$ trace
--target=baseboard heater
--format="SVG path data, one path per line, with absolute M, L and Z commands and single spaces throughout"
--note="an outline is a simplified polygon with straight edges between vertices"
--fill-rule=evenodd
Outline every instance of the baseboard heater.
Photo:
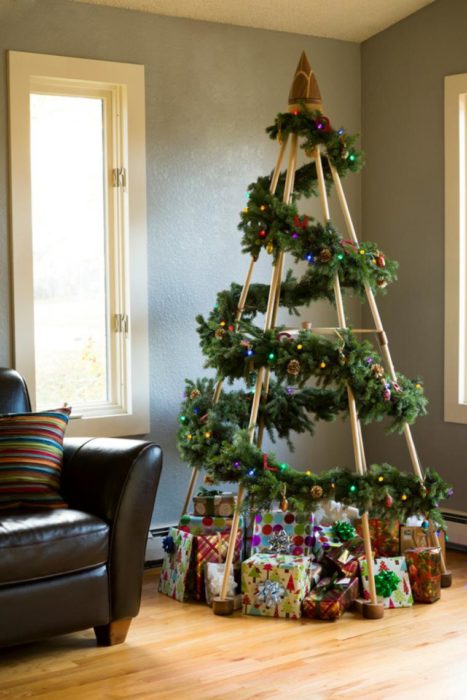
M 458 511 L 450 511 L 446 510 L 441 512 L 446 521 L 448 528 L 448 535 L 447 548 L 456 550 L 467 551 L 467 513 Z M 163 538 L 167 536 L 171 527 L 176 527 L 176 525 L 169 525 L 149 529 L 145 558 L 145 568 L 151 568 L 160 566 L 164 556 L 164 552 L 162 544 Z

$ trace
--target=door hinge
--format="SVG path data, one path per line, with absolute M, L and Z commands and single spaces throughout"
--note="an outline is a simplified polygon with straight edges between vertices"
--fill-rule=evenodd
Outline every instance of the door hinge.
M 114 314 L 114 331 L 118 333 L 123 333 L 126 335 L 128 334 L 129 322 L 128 315 L 124 314 Z
M 120 188 L 125 189 L 127 184 L 127 175 L 126 168 L 123 167 L 119 168 L 114 168 L 112 171 L 112 186 L 116 188 Z

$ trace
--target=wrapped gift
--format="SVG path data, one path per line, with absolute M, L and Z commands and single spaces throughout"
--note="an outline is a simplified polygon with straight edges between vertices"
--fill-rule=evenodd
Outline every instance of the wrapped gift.
M 422 548 L 420 547 L 429 548 L 433 546 L 429 529 L 418 526 L 414 526 L 400 525 L 400 552 L 404 555 L 407 549 Z M 437 531 L 439 544 L 444 561 L 446 557 L 445 546 L 445 534 L 443 530 Z
M 219 596 L 222 588 L 225 569 L 225 563 L 221 563 L 207 562 L 205 570 L 205 591 L 206 601 L 210 606 L 214 597 Z M 229 597 L 234 597 L 237 584 L 234 579 L 233 572 L 233 568 L 232 566 L 228 580 L 227 595 Z
M 334 547 L 327 550 L 324 556 L 323 563 L 326 569 L 338 573 L 339 577 L 347 577 L 351 579 L 357 576 L 359 571 L 359 560 L 365 555 L 363 540 L 359 537 L 354 537 L 346 543 L 338 548 Z
M 196 536 L 196 552 L 195 556 L 196 562 L 196 579 L 195 596 L 197 600 L 204 600 L 205 594 L 204 573 L 207 562 L 223 563 L 226 558 L 230 535 L 229 533 L 215 533 L 210 535 L 200 535 Z M 241 560 L 242 536 L 240 530 L 236 537 L 233 561 L 234 566 Z
M 247 560 L 242 563 L 242 578 L 243 610 L 244 614 L 298 619 L 301 615 L 301 607 L 302 601 L 309 591 L 312 563 L 310 557 L 281 554 L 258 553 L 253 555 Z
M 311 546 L 314 547 L 316 543 L 325 551 L 333 547 L 340 548 L 342 544 L 341 540 L 336 535 L 332 525 L 313 524 Z
M 383 557 L 376 560 L 374 566 L 374 573 L 376 592 L 377 596 L 382 599 L 385 608 L 408 607 L 413 605 L 413 597 L 408 574 L 406 561 L 404 557 Z M 362 559 L 360 563 L 360 570 L 363 588 L 363 595 L 366 600 L 370 600 L 370 595 L 368 575 L 368 564 L 366 559 Z
M 194 587 L 194 569 L 192 565 L 194 553 L 194 545 L 195 539 L 190 533 L 184 532 L 176 528 L 171 528 L 165 544 L 167 550 L 163 561 L 159 584 L 159 591 L 181 602 L 192 596 Z
M 236 502 L 236 495 L 232 493 L 205 492 L 194 497 L 193 496 L 194 510 L 194 514 L 198 516 L 232 517 L 234 513 Z
M 399 529 L 400 523 L 396 520 L 392 521 L 373 518 L 369 518 L 369 524 L 370 536 L 372 547 L 375 551 L 377 557 L 391 557 L 396 556 L 400 553 L 399 536 Z M 358 535 L 362 536 L 362 531 L 361 520 L 356 520 L 354 524 L 357 531 Z
M 358 595 L 359 589 L 359 583 L 357 578 L 343 578 L 339 579 L 334 577 L 322 579 L 312 591 L 304 598 L 303 602 L 302 611 L 304 616 L 317 619 L 328 620 L 336 620 L 349 608 Z
M 232 527 L 233 517 L 209 516 L 198 516 L 190 514 L 184 514 L 180 521 L 179 529 L 194 535 L 213 534 L 219 532 L 229 534 Z M 238 529 L 243 532 L 243 527 L 244 523 L 242 514 L 240 516 Z
M 410 582 L 412 590 L 415 602 L 432 603 L 440 598 L 441 578 L 441 557 L 439 548 L 434 548 L 421 547 L 406 550 L 405 554 Z
M 313 543 L 312 536 L 312 516 L 308 514 L 285 512 L 279 510 L 259 513 L 254 516 L 251 554 L 273 552 L 284 554 L 290 553 L 297 556 L 310 555 Z

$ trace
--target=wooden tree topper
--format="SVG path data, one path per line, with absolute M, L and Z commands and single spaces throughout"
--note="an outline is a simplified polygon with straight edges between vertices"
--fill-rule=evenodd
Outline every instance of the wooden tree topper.
M 303 51 L 296 69 L 293 81 L 290 90 L 288 103 L 291 110 L 299 106 L 299 103 L 305 104 L 310 111 L 317 110 L 322 111 L 322 103 L 320 90 L 315 76 L 304 51 Z

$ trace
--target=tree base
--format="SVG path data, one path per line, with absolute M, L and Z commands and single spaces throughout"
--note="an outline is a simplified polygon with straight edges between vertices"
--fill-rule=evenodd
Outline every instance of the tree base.
M 361 598 L 357 598 L 354 603 L 354 610 L 360 614 L 363 618 L 368 619 L 380 619 L 384 617 L 384 606 L 382 603 L 378 603 L 374 604 Z
M 447 571 L 441 574 L 441 587 L 443 588 L 447 588 L 451 586 L 452 584 L 452 573 L 451 571 Z
M 223 599 L 218 596 L 213 598 L 212 605 L 213 611 L 215 615 L 227 616 L 233 614 L 233 611 L 241 609 L 242 605 L 242 595 L 237 595 L 232 598 L 230 597 Z

